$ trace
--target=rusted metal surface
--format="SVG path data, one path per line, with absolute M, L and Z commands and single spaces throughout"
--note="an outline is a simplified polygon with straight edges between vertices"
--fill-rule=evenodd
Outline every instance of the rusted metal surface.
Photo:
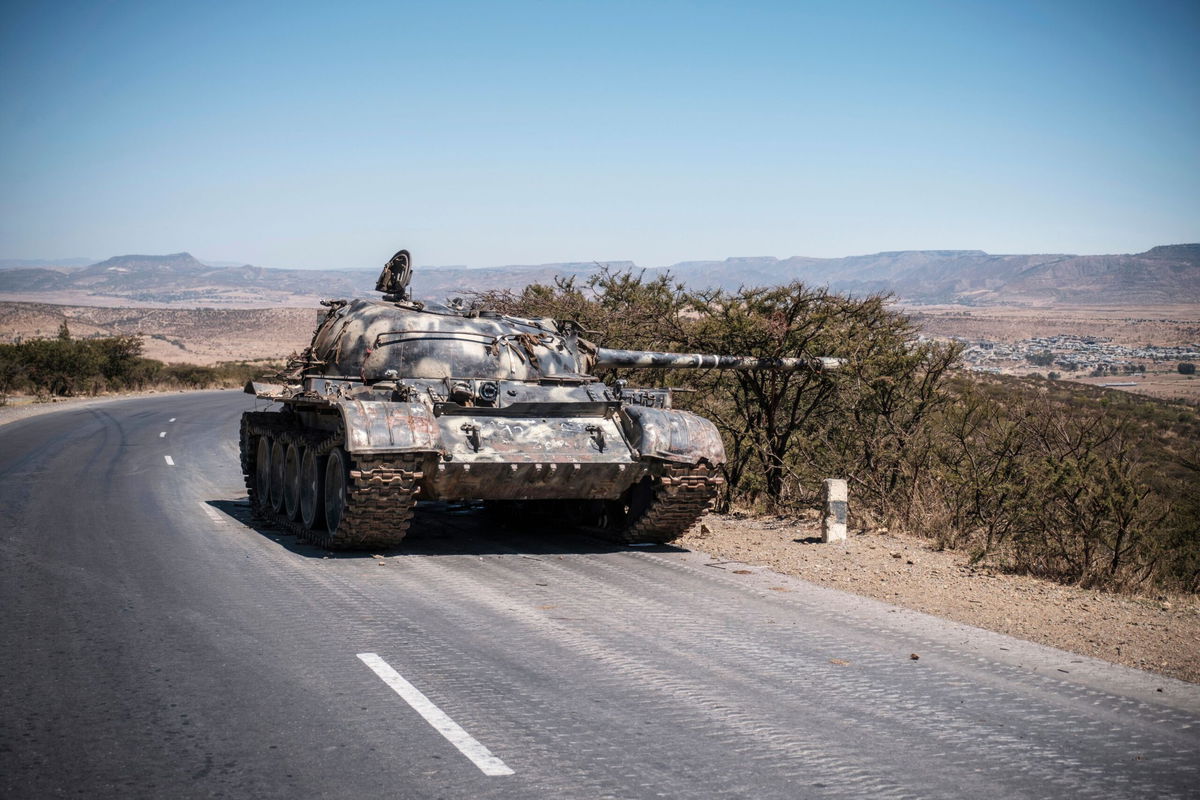
M 466 498 L 488 500 L 607 499 L 616 500 L 631 486 L 648 474 L 645 465 L 633 461 L 619 462 L 503 462 L 499 461 L 483 462 L 456 459 L 452 461 L 440 461 L 425 473 L 422 496 L 430 499 L 453 500 Z
M 705 462 L 714 465 L 724 464 L 726 459 L 724 445 L 716 426 L 709 420 L 686 411 L 630 406 L 622 410 L 629 420 L 627 427 L 631 444 L 643 455 L 670 461 L 694 464 Z
M 344 423 L 346 434 L 345 445 L 348 452 L 356 453 L 428 451 L 440 449 L 440 432 L 431 410 L 417 402 L 390 402 L 353 399 L 336 402 Z
M 841 359 L 827 357 L 805 358 L 765 358 L 704 354 L 684 354 L 599 348 L 595 356 L 595 365 L 601 367 L 636 368 L 713 369 L 791 371 L 807 371 L 818 372 L 836 369 L 843 363 Z
M 628 464 L 634 462 L 634 456 L 625 442 L 621 427 L 615 419 L 588 417 L 553 417 L 539 418 L 496 416 L 454 416 L 440 416 L 437 421 L 441 434 L 441 452 L 453 461 L 479 463 L 492 462 L 515 463 L 611 463 Z

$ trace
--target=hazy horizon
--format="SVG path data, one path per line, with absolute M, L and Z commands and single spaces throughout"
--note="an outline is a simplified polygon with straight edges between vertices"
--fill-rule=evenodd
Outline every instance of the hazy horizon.
M 771 259 L 782 261 L 792 258 L 838 259 L 867 257 L 890 253 L 917 252 L 982 252 L 990 256 L 1050 255 L 1079 256 L 1138 255 L 1131 252 L 1121 253 L 1046 252 L 1038 253 L 996 253 L 977 248 L 924 248 L 903 250 L 889 249 L 867 253 L 849 253 L 833 256 L 812 256 L 801 253 L 794 253 L 786 256 L 767 254 L 751 255 L 743 254 L 693 259 L 682 259 L 656 264 L 642 263 L 630 258 L 598 259 L 565 259 L 561 261 L 547 262 L 470 264 L 423 264 L 414 255 L 414 266 L 427 269 L 480 269 L 538 267 L 560 264 L 620 264 L 631 263 L 639 268 L 656 269 L 696 262 L 722 262 L 730 260 Z M 71 256 L 61 258 L 21 257 L 0 257 L 0 263 L 28 262 L 34 266 L 45 266 L 55 262 L 84 261 L 89 263 L 77 266 L 91 266 L 114 258 L 133 257 L 162 257 L 186 253 L 204 265 L 219 268 L 233 268 L 245 266 L 274 269 L 315 270 L 373 270 L 381 268 L 387 259 L 382 257 L 377 264 L 365 264 L 336 267 L 325 265 L 259 264 L 243 261 L 205 258 L 187 249 L 161 253 L 122 253 L 98 258 Z M 1152 246 L 1200 246 L 1200 242 L 1170 242 Z

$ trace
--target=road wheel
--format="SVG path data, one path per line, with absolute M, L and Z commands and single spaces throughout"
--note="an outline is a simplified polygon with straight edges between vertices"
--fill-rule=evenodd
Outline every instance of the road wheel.
M 327 457 L 324 475 L 324 507 L 326 526 L 331 535 L 336 533 L 343 517 L 347 503 L 348 465 L 345 451 L 340 447 L 334 447 Z
M 300 447 L 294 442 L 290 442 L 286 448 L 284 463 L 283 485 L 284 491 L 284 504 L 286 515 L 291 520 L 299 520 L 301 486 L 300 481 Z
M 299 475 L 299 491 L 300 521 L 308 530 L 318 530 L 324 526 L 324 514 L 323 481 L 324 473 L 322 461 L 315 452 L 312 446 L 305 448 L 301 459 Z
M 261 508 L 266 508 L 269 503 L 270 487 L 272 442 L 269 436 L 261 435 L 257 441 L 255 464 L 255 504 Z
M 270 486 L 269 500 L 271 509 L 277 513 L 282 513 L 284 505 L 284 485 L 285 449 L 281 440 L 277 439 L 273 442 L 271 449 L 269 482 Z

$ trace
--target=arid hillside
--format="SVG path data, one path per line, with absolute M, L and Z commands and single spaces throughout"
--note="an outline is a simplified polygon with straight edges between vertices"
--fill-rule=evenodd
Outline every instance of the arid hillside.
M 667 273 L 694 289 L 781 285 L 795 280 L 855 296 L 886 291 L 907 302 L 1029 306 L 1114 304 L 1121 306 L 1200 302 L 1200 243 L 1159 246 L 1138 254 L 1090 255 L 1052 254 L 991 254 L 978 250 L 898 251 L 834 258 L 760 256 L 684 262 L 645 269 L 649 276 Z M 379 269 L 278 269 L 246 265 L 234 267 L 206 265 L 185 252 L 165 255 L 123 255 L 84 267 L 10 263 L 0 270 L 0 299 L 80 305 L 241 307 L 267 305 L 310 305 L 319 297 L 363 296 L 372 290 Z M 560 275 L 587 278 L 605 269 L 641 271 L 632 261 L 579 262 L 475 268 L 423 266 L 418 258 L 411 285 L 417 298 L 438 301 L 463 292 L 514 289 L 536 282 L 550 284 Z
M 0 302 L 0 341 L 10 342 L 19 338 L 54 337 L 65 320 L 73 337 L 121 335 L 143 335 L 145 356 L 169 363 L 188 363 L 211 365 L 224 361 L 279 360 L 307 345 L 323 308 L 315 305 L 311 308 L 222 309 L 124 308 L 57 305 L 33 303 Z
M 314 300 L 305 307 L 284 306 L 241 309 L 134 307 L 115 307 L 0 301 L 0 341 L 54 336 L 65 320 L 74 337 L 143 334 L 146 356 L 170 363 L 186 362 L 207 365 L 230 360 L 280 359 L 306 345 L 324 309 Z M 1036 309 L 1017 307 L 912 306 L 904 308 L 928 336 L 1002 342 L 1012 342 L 1033 337 L 1063 335 L 1105 337 L 1126 345 L 1180 346 L 1200 342 L 1200 303 L 1133 308 L 1060 306 Z

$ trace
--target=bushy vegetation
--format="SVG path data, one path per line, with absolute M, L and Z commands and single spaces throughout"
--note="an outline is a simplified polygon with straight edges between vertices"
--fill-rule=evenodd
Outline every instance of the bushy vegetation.
M 0 403 L 13 393 L 23 393 L 46 397 L 63 397 L 151 389 L 192 389 L 240 386 L 250 379 L 272 370 L 266 366 L 241 362 L 225 363 L 210 367 L 187 364 L 168 364 L 142 356 L 142 341 L 136 336 L 72 339 L 64 323 L 55 339 L 32 339 L 12 344 L 0 344 Z
M 959 346 L 922 340 L 910 319 L 890 309 L 885 295 L 849 298 L 795 283 L 778 288 L 693 292 L 665 277 L 647 281 L 638 274 L 605 272 L 582 283 L 572 280 L 479 296 L 481 303 L 521 315 L 577 319 L 586 329 L 604 331 L 603 346 L 737 354 L 763 357 L 831 355 L 848 359 L 844 369 L 827 373 L 652 371 L 622 375 L 632 384 L 667 385 L 692 390 L 676 394 L 676 404 L 712 419 L 723 433 L 728 457 L 723 508 L 735 504 L 782 511 L 815 504 L 822 478 L 846 477 L 852 484 L 852 512 L 862 526 L 897 526 L 1007 569 L 1085 585 L 1118 589 L 1152 587 L 1200 591 L 1200 420 L 1194 408 L 1057 381 L 979 376 L 956 369 Z

